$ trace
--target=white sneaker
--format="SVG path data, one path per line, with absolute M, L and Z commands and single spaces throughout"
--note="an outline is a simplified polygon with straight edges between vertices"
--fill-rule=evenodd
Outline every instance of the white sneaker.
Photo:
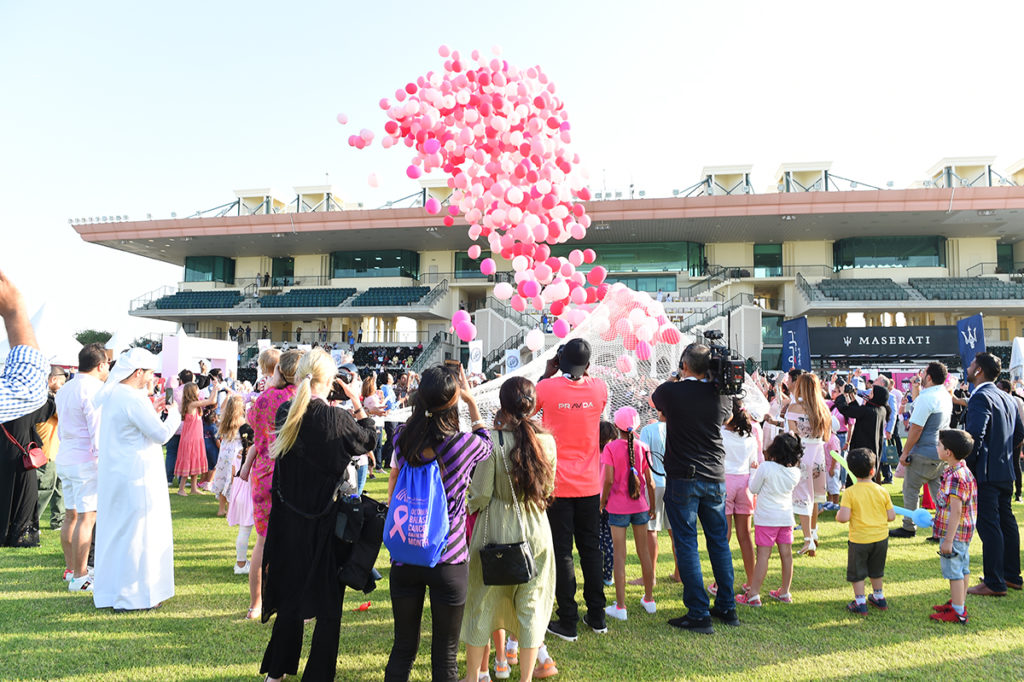
M 246 561 L 244 566 L 238 566 L 236 561 L 233 567 L 234 573 L 236 575 L 248 575 L 250 572 L 250 562 Z
M 63 573 L 63 578 L 64 582 L 70 582 L 74 577 L 74 571 L 71 569 L 65 569 Z
M 87 574 L 79 578 L 72 579 L 68 584 L 68 588 L 69 592 L 77 592 L 84 591 L 89 592 L 93 591 L 93 577 Z
M 607 616 L 623 621 L 627 621 L 627 611 L 625 608 L 621 608 L 614 604 L 606 607 L 605 611 Z
M 654 614 L 656 611 L 656 603 L 653 599 L 648 602 L 645 598 L 641 598 L 641 604 L 645 610 L 649 614 Z

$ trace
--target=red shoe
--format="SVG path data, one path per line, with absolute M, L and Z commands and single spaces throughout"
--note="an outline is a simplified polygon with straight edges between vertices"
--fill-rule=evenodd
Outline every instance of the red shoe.
M 712 582 L 706 587 L 706 591 L 712 596 L 717 596 L 718 588 L 716 582 Z
M 948 611 L 944 611 L 936 613 L 930 614 L 930 619 L 942 622 L 957 623 L 964 625 L 968 623 L 969 619 L 966 609 L 963 615 L 958 614 L 950 607 Z
M 936 605 L 932 607 L 933 611 L 938 613 L 942 613 L 948 611 L 952 611 L 951 600 L 949 600 L 944 604 L 940 605 Z

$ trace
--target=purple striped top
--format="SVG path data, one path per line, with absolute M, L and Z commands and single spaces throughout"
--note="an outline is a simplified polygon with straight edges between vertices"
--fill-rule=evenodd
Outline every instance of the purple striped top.
M 473 470 L 478 463 L 488 458 L 492 451 L 492 445 L 487 428 L 479 428 L 470 433 L 458 432 L 447 439 L 435 449 L 440 459 L 442 481 L 445 489 L 450 528 L 447 547 L 439 563 L 448 564 L 457 564 L 467 562 L 469 558 L 467 536 L 466 538 L 467 492 Z M 398 437 L 401 430 L 397 429 L 393 439 L 394 451 L 391 466 L 397 469 L 402 466 L 398 445 Z

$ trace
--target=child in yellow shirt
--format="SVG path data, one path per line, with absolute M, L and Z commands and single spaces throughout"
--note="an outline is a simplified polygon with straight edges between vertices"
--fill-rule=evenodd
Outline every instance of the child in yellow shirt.
M 841 523 L 850 523 L 848 550 L 847 580 L 852 583 L 855 599 L 846 606 L 849 611 L 861 615 L 867 615 L 869 603 L 880 610 L 887 610 L 887 604 L 883 590 L 883 580 L 888 541 L 888 523 L 895 520 L 895 512 L 889 493 L 881 486 L 872 481 L 877 461 L 876 454 L 867 448 L 858 448 L 850 452 L 847 462 L 851 472 L 857 479 L 857 483 L 843 492 L 836 520 Z M 865 578 L 870 578 L 874 593 L 865 598 Z

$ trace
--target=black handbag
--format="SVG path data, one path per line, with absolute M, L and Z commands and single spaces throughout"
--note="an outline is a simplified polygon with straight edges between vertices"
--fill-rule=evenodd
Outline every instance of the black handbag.
M 493 453 L 501 458 L 512 492 L 513 504 L 519 523 L 522 538 L 521 542 L 500 544 L 487 542 L 488 518 L 490 502 L 484 512 L 484 516 L 481 520 L 484 530 L 484 545 L 479 551 L 481 563 L 483 583 L 489 586 L 514 585 L 527 583 L 537 574 L 531 548 L 525 537 L 525 530 L 519 503 L 502 446 L 500 451 Z M 503 447 L 503 435 L 499 430 L 499 439 Z

